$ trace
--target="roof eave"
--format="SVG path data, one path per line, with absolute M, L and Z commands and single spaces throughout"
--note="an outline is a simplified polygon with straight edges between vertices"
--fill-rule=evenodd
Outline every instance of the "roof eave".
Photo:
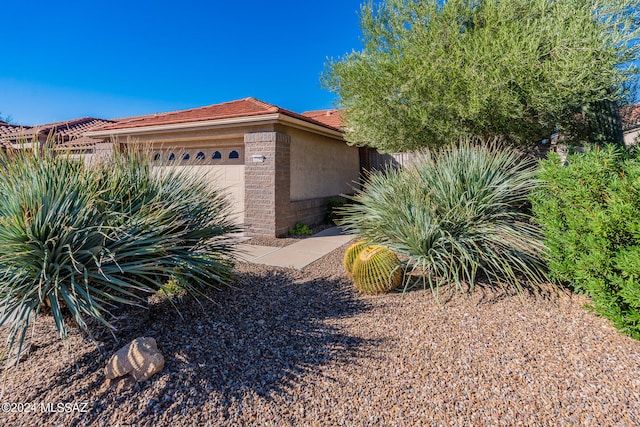
M 293 127 L 336 138 L 342 138 L 342 132 L 336 129 L 317 124 L 278 112 L 274 113 L 258 115 L 199 121 L 157 125 L 122 128 L 119 129 L 90 131 L 85 133 L 86 136 L 94 138 L 105 138 L 114 136 L 125 135 L 129 136 L 151 134 L 161 132 L 166 132 L 186 130 L 206 130 L 237 126 L 242 125 L 251 125 L 274 124 L 279 122 L 287 124 Z

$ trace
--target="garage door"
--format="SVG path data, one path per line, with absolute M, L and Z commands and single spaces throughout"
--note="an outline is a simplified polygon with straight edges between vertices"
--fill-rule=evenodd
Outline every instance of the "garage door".
M 244 197 L 245 193 L 244 176 L 244 152 L 243 147 L 208 147 L 204 148 L 191 148 L 158 150 L 155 154 L 154 160 L 165 167 L 180 169 L 185 169 L 192 173 L 202 176 L 209 182 L 213 188 L 220 189 L 226 193 L 232 202 L 232 211 L 233 219 L 239 224 L 244 223 Z
M 208 166 L 199 166 L 196 168 L 201 168 L 206 175 L 206 177 L 214 188 L 222 188 L 230 197 L 233 204 L 233 214 L 235 219 L 238 224 L 244 223 L 244 196 L 245 192 L 244 179 L 244 165 L 230 165 Z

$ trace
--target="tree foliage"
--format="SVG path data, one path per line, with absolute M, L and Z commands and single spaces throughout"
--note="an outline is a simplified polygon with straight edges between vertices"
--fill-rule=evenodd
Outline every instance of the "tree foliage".
M 322 78 L 325 86 L 336 94 L 345 110 L 347 140 L 354 144 L 370 143 L 384 152 L 443 145 L 462 136 L 503 137 L 513 142 L 528 143 L 546 138 L 559 130 L 577 133 L 586 121 L 576 119 L 584 106 L 600 102 L 622 102 L 630 96 L 637 71 L 631 64 L 639 52 L 640 0 L 389 0 L 378 3 L 369 2 L 360 9 L 364 49 L 328 63 Z
M 4 116 L 0 111 L 0 122 L 10 123 L 10 125 L 13 121 L 13 120 L 12 116 Z

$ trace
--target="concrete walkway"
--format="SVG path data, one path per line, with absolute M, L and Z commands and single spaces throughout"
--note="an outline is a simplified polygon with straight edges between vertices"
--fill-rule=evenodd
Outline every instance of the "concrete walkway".
M 337 227 L 332 227 L 305 239 L 285 247 L 272 247 L 243 244 L 238 244 L 239 254 L 239 258 L 243 261 L 273 266 L 293 268 L 301 271 L 304 267 L 353 239 L 353 236 L 343 234 L 341 230 Z

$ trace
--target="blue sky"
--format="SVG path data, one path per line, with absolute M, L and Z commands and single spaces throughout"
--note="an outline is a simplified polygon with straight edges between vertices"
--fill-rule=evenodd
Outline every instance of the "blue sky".
M 292 1 L 215 1 L 113 0 L 108 2 L 35 0 L 6 2 L 2 5 L 3 24 L 0 28 L 3 52 L 0 56 L 0 116 L 11 116 L 14 123 L 32 125 L 87 116 L 110 118 L 192 108 L 252 96 L 270 103 L 299 112 L 332 107 L 336 97 L 319 86 L 319 76 L 328 60 L 361 48 L 358 12 L 362 0 Z

